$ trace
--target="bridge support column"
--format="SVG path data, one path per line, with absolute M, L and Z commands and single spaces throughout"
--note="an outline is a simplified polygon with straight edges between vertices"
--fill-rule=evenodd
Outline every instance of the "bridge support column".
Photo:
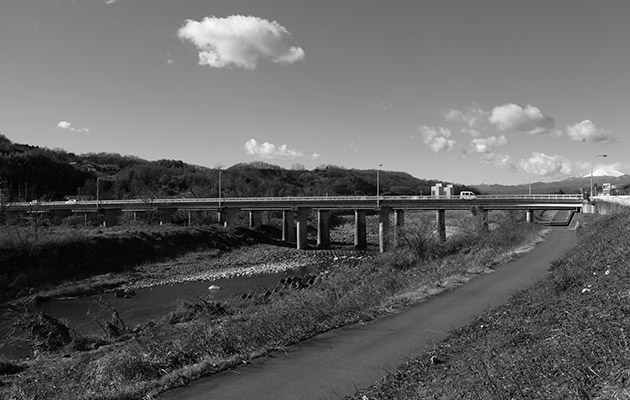
M 297 208 L 297 249 L 306 249 L 308 245 L 307 240 L 307 216 L 309 209 L 307 208 Z
M 436 210 L 436 235 L 439 242 L 444 243 L 446 240 L 446 229 L 445 210 Z
M 366 214 L 365 210 L 355 210 L 355 214 L 354 245 L 356 249 L 362 250 L 366 249 L 367 245 L 366 232 Z
M 404 227 L 404 223 L 405 211 L 403 210 L 395 210 L 394 215 L 394 220 L 393 243 L 393 248 L 397 248 L 399 246 L 400 236 L 401 232 L 399 231 Z
M 251 210 L 253 211 L 249 211 L 249 228 L 252 229 L 260 229 L 262 226 L 262 211 L 257 211 Z
M 282 239 L 284 241 L 291 242 L 295 242 L 296 240 L 295 223 L 294 212 L 290 210 L 283 210 L 283 216 Z
M 534 220 L 534 211 L 532 210 L 526 210 L 526 222 L 528 223 L 532 223 Z
M 103 227 L 108 227 L 117 225 L 118 223 L 119 218 L 122 213 L 122 210 L 118 209 L 101 209 L 100 212 L 102 215 L 102 223 Z
M 60 225 L 63 221 L 63 219 L 72 215 L 72 211 L 67 209 L 63 210 L 59 209 L 61 210 L 50 210 L 51 220 L 54 225 Z
M 326 249 L 330 247 L 330 237 L 329 220 L 329 216 L 330 212 L 327 210 L 318 210 L 318 215 L 317 244 L 318 248 Z
M 177 209 L 173 208 L 159 208 L 158 213 L 160 221 L 160 225 L 171 223 L 173 222 L 175 213 L 177 212 Z
M 221 225 L 225 228 L 232 228 L 234 224 L 234 222 L 236 215 L 239 211 L 239 209 L 229 208 L 224 208 L 220 210 L 219 211 L 219 221 Z
M 383 207 L 379 212 L 379 250 L 382 254 L 387 251 L 389 246 L 390 216 L 391 208 L 387 207 Z
M 488 210 L 484 209 L 481 209 L 480 211 L 480 215 L 482 228 L 484 231 L 488 231 L 489 229 L 488 214 Z

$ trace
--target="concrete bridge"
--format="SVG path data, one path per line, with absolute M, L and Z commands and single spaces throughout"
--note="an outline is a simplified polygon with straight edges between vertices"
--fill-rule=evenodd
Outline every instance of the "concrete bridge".
M 434 210 L 436 214 L 437 232 L 439 238 L 445 241 L 446 235 L 445 211 L 450 210 L 468 210 L 479 216 L 483 224 L 487 226 L 487 213 L 491 210 L 524 210 L 528 222 L 533 222 L 533 211 L 538 210 L 565 210 L 581 212 L 584 205 L 581 195 L 485 195 L 467 199 L 451 196 L 342 196 L 297 197 L 211 198 L 133 199 L 125 200 L 77 201 L 15 203 L 3 204 L 6 213 L 16 215 L 27 213 L 48 213 L 59 220 L 74 213 L 84 213 L 97 212 L 102 214 L 104 226 L 115 225 L 123 212 L 153 212 L 160 216 L 160 222 L 170 222 L 177 210 L 202 211 L 208 210 L 216 211 L 220 222 L 227 227 L 233 224 L 236 215 L 240 212 L 249 212 L 249 227 L 256 228 L 262 226 L 262 211 L 277 211 L 283 214 L 283 240 L 296 243 L 299 250 L 307 247 L 307 218 L 310 212 L 317 212 L 317 246 L 326 249 L 330 244 L 329 214 L 332 210 L 355 214 L 355 248 L 366 248 L 366 215 L 379 215 L 379 247 L 382 252 L 390 246 L 396 246 L 399 228 L 404 224 L 405 211 Z M 393 225 L 390 221 L 393 214 Z

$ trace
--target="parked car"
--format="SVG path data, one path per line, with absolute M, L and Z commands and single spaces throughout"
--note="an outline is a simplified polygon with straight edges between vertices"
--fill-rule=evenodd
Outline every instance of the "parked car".
M 459 198 L 462 199 L 475 199 L 476 197 L 474 193 L 470 191 L 461 191 L 460 194 Z

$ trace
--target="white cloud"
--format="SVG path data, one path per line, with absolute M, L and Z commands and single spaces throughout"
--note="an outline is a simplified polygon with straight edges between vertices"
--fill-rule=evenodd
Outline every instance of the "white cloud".
M 567 175 L 571 174 L 571 169 L 570 162 L 565 158 L 558 155 L 549 155 L 537 152 L 533 152 L 528 160 L 522 159 L 520 162 L 520 166 L 527 172 L 547 177 L 562 175 Z
M 85 128 L 78 128 L 73 126 L 70 122 L 64 121 L 60 121 L 57 125 L 58 128 L 69 131 L 79 133 L 85 133 L 89 132 L 89 129 Z
M 536 107 L 529 105 L 523 108 L 515 104 L 507 104 L 493 108 L 488 120 L 497 127 L 500 131 L 509 132 L 524 132 L 529 134 L 552 133 L 555 125 L 553 118 L 542 114 L 540 110 Z
M 474 105 L 467 110 L 463 111 L 452 109 L 447 110 L 444 114 L 445 121 L 456 122 L 462 125 L 460 132 L 470 134 L 474 137 L 481 135 L 480 129 L 482 129 L 486 126 L 489 113 L 480 108 L 478 105 Z
M 290 159 L 303 158 L 307 157 L 304 153 L 298 150 L 289 148 L 286 144 L 279 146 L 266 142 L 259 144 L 257 142 L 254 138 L 250 138 L 244 145 L 247 155 L 256 155 L 265 159 Z M 322 157 L 319 153 L 313 153 L 309 158 L 316 160 Z
M 108 5 L 113 4 L 118 2 L 120 0 L 107 0 L 104 2 Z
M 456 146 L 456 141 L 449 139 L 451 135 L 451 130 L 441 127 L 431 127 L 424 125 L 418 128 L 423 135 L 423 139 L 424 143 L 430 147 L 433 152 L 447 151 L 452 149 Z
M 304 59 L 305 55 L 303 49 L 290 44 L 291 35 L 288 30 L 276 22 L 250 16 L 235 15 L 224 18 L 206 17 L 200 22 L 188 19 L 178 30 L 178 35 L 181 39 L 190 41 L 199 51 L 199 64 L 219 68 L 223 68 L 232 66 L 251 70 L 255 69 L 260 59 L 266 59 L 276 63 L 293 63 Z
M 584 120 L 576 124 L 567 127 L 567 133 L 570 138 L 576 141 L 599 143 L 609 143 L 618 142 L 619 140 L 614 133 L 597 127 L 591 120 Z
M 471 142 L 471 146 L 473 151 L 477 153 L 491 153 L 495 149 L 500 147 L 504 147 L 508 142 L 504 135 L 497 137 L 494 136 L 486 138 L 474 139 Z
M 479 159 L 483 162 L 492 164 L 496 167 L 509 170 L 514 172 L 517 169 L 515 164 L 512 161 L 509 155 L 490 153 L 485 153 L 480 155 Z

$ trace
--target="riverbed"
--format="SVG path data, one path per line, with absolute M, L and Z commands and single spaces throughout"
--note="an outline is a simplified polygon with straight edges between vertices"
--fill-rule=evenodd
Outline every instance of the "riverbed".
M 263 244 L 235 249 L 230 252 L 208 251 L 192 253 L 170 261 L 143 265 L 121 274 L 111 274 L 98 278 L 74 282 L 64 285 L 64 291 L 39 293 L 47 301 L 38 301 L 34 303 L 39 310 L 60 320 L 78 336 L 106 336 L 104 325 L 116 317 L 130 329 L 149 321 L 165 317 L 176 309 L 182 301 L 221 301 L 278 287 L 284 278 L 316 274 L 344 260 L 351 259 L 359 260 L 370 256 L 369 252 L 346 249 L 308 251 Z M 0 327 L 0 344 L 5 343 L 0 349 L 0 355 L 12 359 L 28 357 L 31 352 L 27 341 L 21 340 L 4 340 L 7 335 L 14 335 L 13 339 L 25 335 L 10 330 L 8 326 Z M 73 287 L 80 288 L 100 280 L 121 284 L 88 296 L 77 296 L 73 294 Z

